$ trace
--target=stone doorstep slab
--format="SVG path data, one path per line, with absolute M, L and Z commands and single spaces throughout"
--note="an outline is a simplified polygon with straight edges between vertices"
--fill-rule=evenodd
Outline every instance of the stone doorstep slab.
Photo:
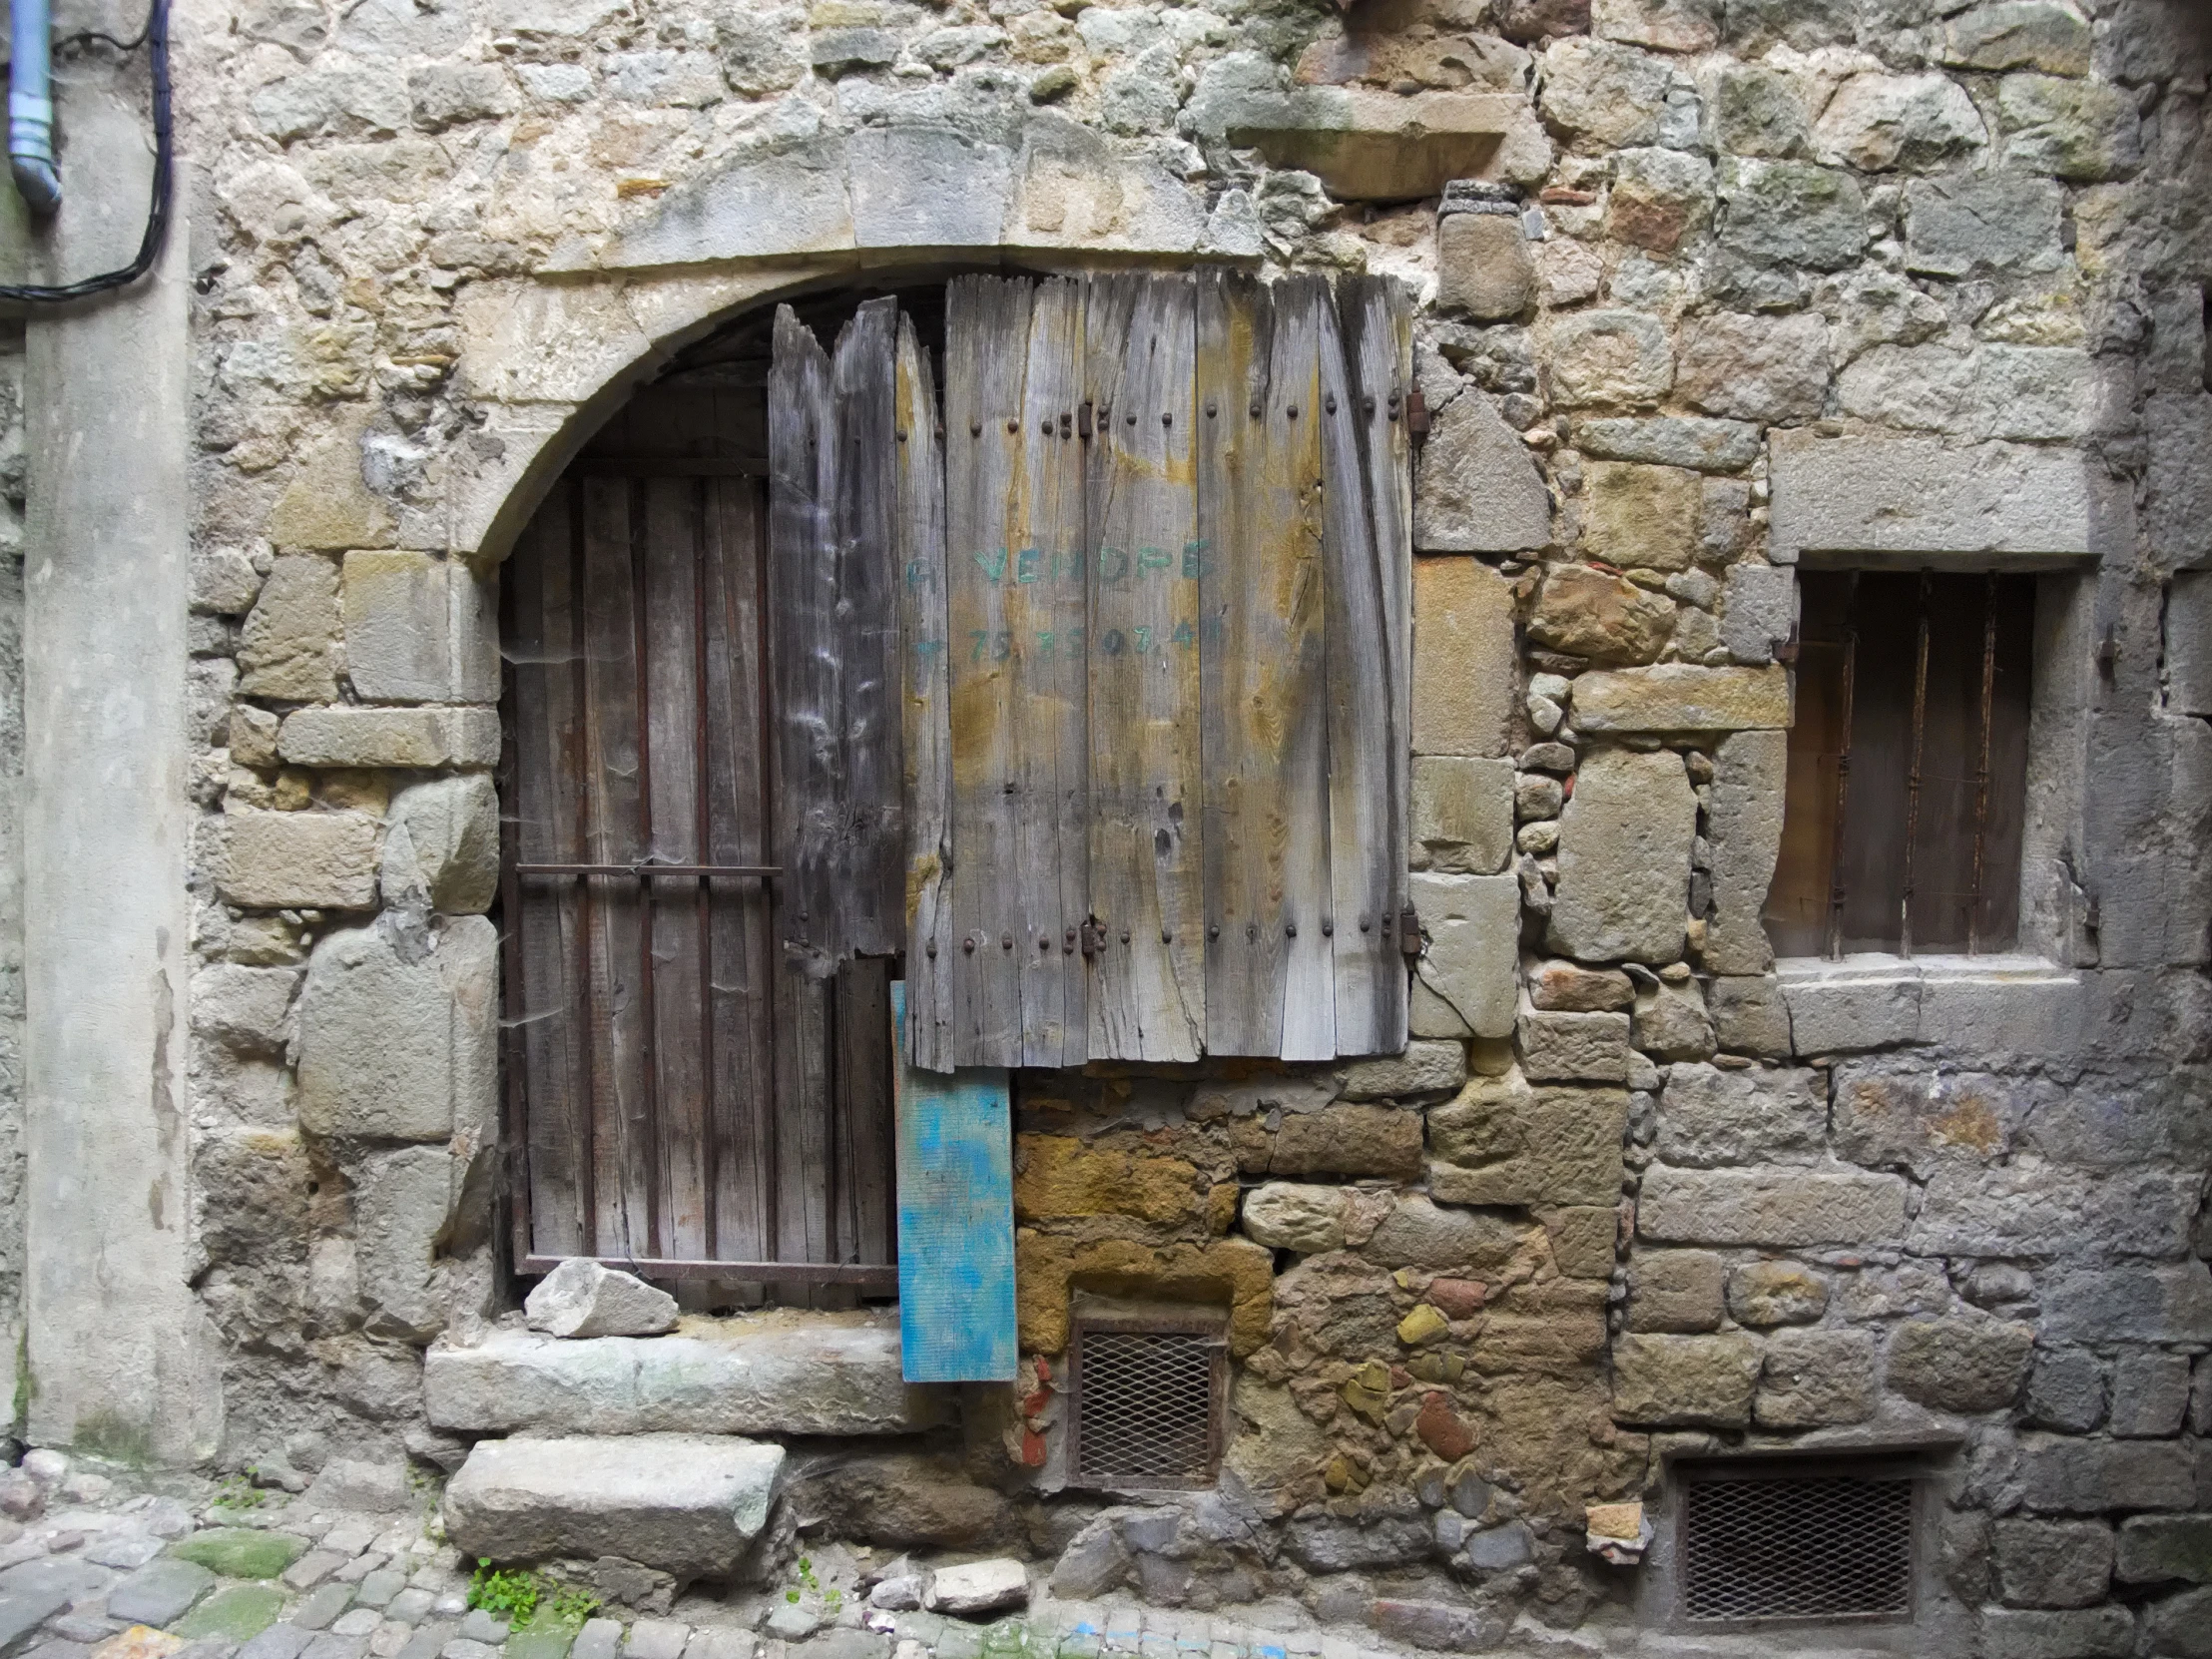
M 479 1441 L 445 1491 L 444 1506 L 449 1538 L 464 1554 L 503 1562 L 617 1555 L 684 1577 L 727 1574 L 766 1524 L 786 1458 L 782 1446 L 728 1436 L 682 1434 L 534 1437 Z
M 425 1356 L 424 1394 L 427 1416 L 436 1427 L 464 1432 L 605 1435 L 657 1433 L 856 1435 L 911 1433 L 942 1421 L 949 1402 L 944 1391 L 908 1386 L 903 1380 L 896 1316 L 822 1314 L 718 1321 L 686 1320 L 677 1334 L 662 1337 L 567 1340 L 502 1328 L 472 1348 L 439 1343 Z

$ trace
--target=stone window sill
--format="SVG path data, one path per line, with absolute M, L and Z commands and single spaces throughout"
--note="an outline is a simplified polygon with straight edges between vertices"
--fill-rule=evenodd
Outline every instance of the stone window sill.
M 1907 958 L 1885 953 L 1862 953 L 1841 958 L 1785 958 L 1775 969 L 1791 1022 L 1793 1051 L 1800 1055 L 1847 1053 L 1900 1045 L 1925 1044 L 1964 1050 L 2040 1053 L 2063 1051 L 2076 1045 L 2082 1016 L 2082 979 L 2073 972 L 2032 954 L 1935 955 Z

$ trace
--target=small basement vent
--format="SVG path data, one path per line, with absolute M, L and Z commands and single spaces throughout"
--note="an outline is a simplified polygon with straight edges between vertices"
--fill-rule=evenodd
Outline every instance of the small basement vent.
M 1075 1483 L 1114 1489 L 1197 1487 L 1214 1483 L 1223 1447 L 1223 1409 L 1226 1391 L 1226 1345 L 1220 1323 L 1118 1317 L 1078 1319 L 1074 1325 L 1071 1374 L 1071 1468 Z
M 1739 1475 L 1717 1471 L 1689 1476 L 1683 1490 L 1679 1555 L 1683 1614 L 1697 1621 L 1904 1619 L 1913 1613 L 1915 1481 L 1905 1475 L 1864 1476 L 1827 1472 L 1817 1475 Z

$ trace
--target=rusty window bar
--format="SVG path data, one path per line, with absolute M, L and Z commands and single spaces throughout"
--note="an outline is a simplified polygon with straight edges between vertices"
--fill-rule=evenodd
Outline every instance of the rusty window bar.
M 1857 606 L 1859 573 L 1852 570 L 1847 579 L 1840 715 L 1841 748 L 1838 756 L 1833 820 L 1827 956 L 1839 960 L 1843 954 L 1843 921 L 1847 892 L 1844 864 L 1854 709 L 1858 628 Z
M 1985 578 L 1982 653 L 1979 689 L 1979 745 L 1975 784 L 1973 844 L 1967 922 L 1967 955 L 1979 954 L 1980 942 L 1982 893 L 1991 772 L 1994 672 L 1997 637 L 1998 576 L 1993 570 Z

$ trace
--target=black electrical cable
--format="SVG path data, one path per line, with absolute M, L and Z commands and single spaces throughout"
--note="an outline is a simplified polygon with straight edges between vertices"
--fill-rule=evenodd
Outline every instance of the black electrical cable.
M 172 197 L 173 143 L 168 31 L 170 0 L 151 0 L 147 27 L 135 42 L 118 42 L 102 34 L 91 33 L 71 39 L 97 39 L 123 52 L 148 45 L 152 92 L 152 112 L 156 149 L 150 204 L 144 235 L 134 260 L 124 268 L 57 285 L 0 284 L 0 302 L 55 303 L 80 299 L 129 285 L 150 271 L 161 253 L 166 240 Z

